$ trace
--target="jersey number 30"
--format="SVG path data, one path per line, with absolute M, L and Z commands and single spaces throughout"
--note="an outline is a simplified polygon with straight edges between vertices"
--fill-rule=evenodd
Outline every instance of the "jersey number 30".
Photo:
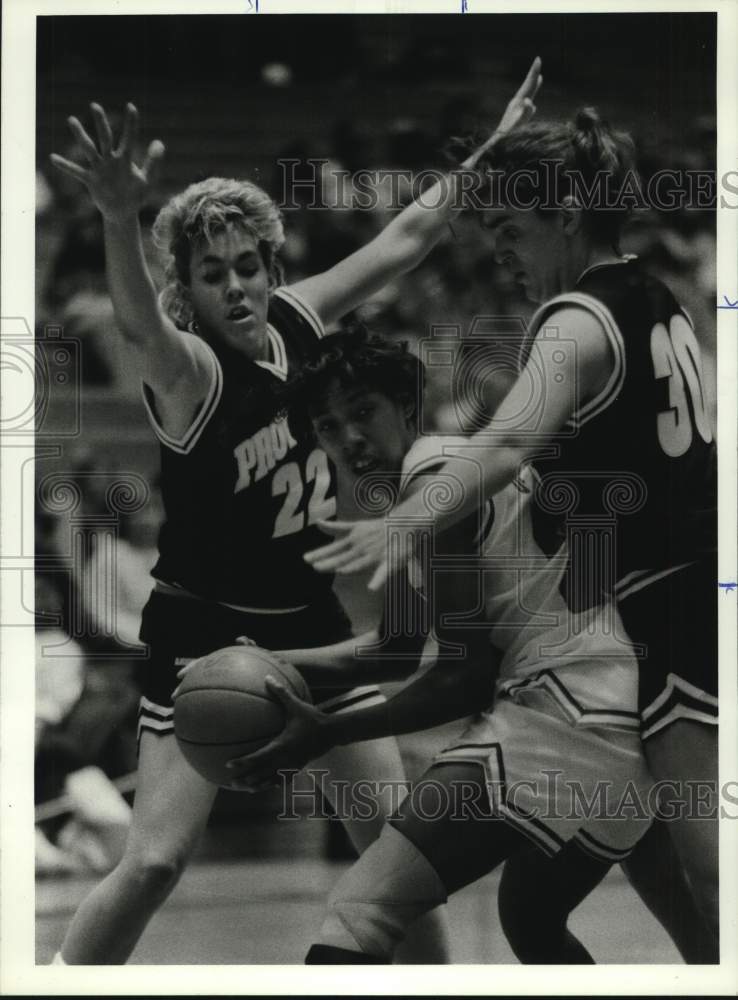
M 306 459 L 304 479 L 300 465 L 296 462 L 290 462 L 278 470 L 272 479 L 272 495 L 276 497 L 285 494 L 285 499 L 275 521 L 273 539 L 298 532 L 317 521 L 329 518 L 336 513 L 336 498 L 327 496 L 331 481 L 327 456 L 322 450 L 316 449 Z M 312 487 L 306 510 L 300 510 L 303 494 Z
M 674 315 L 670 321 L 668 331 L 664 323 L 657 323 L 651 331 L 651 352 L 656 380 L 668 378 L 669 409 L 657 415 L 657 430 L 659 442 L 664 452 L 671 457 L 679 457 L 688 451 L 693 439 L 694 431 L 687 395 L 691 402 L 691 411 L 697 431 L 706 443 L 712 442 L 712 431 L 706 411 L 700 350 L 692 328 L 682 315 Z

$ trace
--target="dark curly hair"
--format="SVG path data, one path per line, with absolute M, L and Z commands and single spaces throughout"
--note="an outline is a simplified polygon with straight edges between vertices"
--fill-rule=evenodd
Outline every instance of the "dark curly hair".
M 425 383 L 425 371 L 423 363 L 409 350 L 407 342 L 391 342 L 369 332 L 362 324 L 353 323 L 347 328 L 320 341 L 315 351 L 296 376 L 285 385 L 280 393 L 282 408 L 288 415 L 292 432 L 299 436 L 312 434 L 311 416 L 316 413 L 336 384 L 345 389 L 359 386 L 377 391 L 392 399 L 405 398 L 415 402 L 414 417 L 416 421 Z

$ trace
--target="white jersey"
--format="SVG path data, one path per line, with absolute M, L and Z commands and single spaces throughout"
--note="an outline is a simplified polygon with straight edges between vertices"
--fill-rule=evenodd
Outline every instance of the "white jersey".
M 469 550 L 479 552 L 479 574 L 485 618 L 490 627 L 490 642 L 503 653 L 496 693 L 540 711 L 551 712 L 578 725 L 638 731 L 640 723 L 637 708 L 638 664 L 614 603 L 574 615 L 567 607 L 561 589 L 568 554 L 564 547 L 551 558 L 535 543 L 530 509 L 535 483 L 531 469 L 525 468 L 518 478 L 486 504 L 469 530 Z M 403 464 L 404 488 L 418 474 L 430 475 L 454 455 L 474 456 L 467 439 L 456 437 L 420 437 L 409 451 Z M 410 581 L 420 585 L 419 566 L 410 566 Z

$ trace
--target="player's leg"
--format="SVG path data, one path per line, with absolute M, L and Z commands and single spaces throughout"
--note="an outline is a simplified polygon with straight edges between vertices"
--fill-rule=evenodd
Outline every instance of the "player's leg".
M 359 855 L 379 837 L 385 821 L 396 811 L 407 789 L 405 772 L 396 739 L 379 739 L 336 748 L 310 767 L 325 768 L 329 772 L 324 787 L 325 794 L 342 822 Z M 419 919 L 397 951 L 396 962 L 403 964 L 442 964 L 450 961 L 444 909 L 437 909 Z
M 675 815 L 679 818 L 668 820 L 668 830 L 682 864 L 697 906 L 707 923 L 714 940 L 712 955 L 718 955 L 719 927 L 719 888 L 718 869 L 719 837 L 717 817 L 717 728 L 687 719 L 678 719 L 646 740 L 644 744 L 645 755 L 655 782 L 665 782 L 659 797 L 660 808 L 665 816 Z
M 629 881 L 642 901 L 669 934 L 687 964 L 712 964 L 720 961 L 717 941 L 697 907 L 686 879 L 666 822 L 655 821 L 627 859 L 621 865 Z
M 569 915 L 603 879 L 611 867 L 611 863 L 587 855 L 573 840 L 551 858 L 535 847 L 515 855 L 505 861 L 498 894 L 498 908 L 502 928 L 513 951 L 520 962 L 528 964 L 594 964 L 594 960 L 581 942 L 572 934 L 567 925 Z
M 62 960 L 68 964 L 122 964 L 127 960 L 150 919 L 172 890 L 201 836 L 217 790 L 193 771 L 180 752 L 173 734 L 160 735 L 144 730 L 141 737 L 138 777 L 131 826 L 123 858 L 115 868 L 80 905 L 67 932 L 61 951 Z
M 401 804 L 397 817 L 383 828 L 380 838 L 370 845 L 333 891 L 319 940 L 307 957 L 308 964 L 363 964 L 369 962 L 390 962 L 398 944 L 403 940 L 411 924 L 446 900 L 448 894 L 481 877 L 510 855 L 529 846 L 525 836 L 492 815 L 483 768 L 477 763 L 456 762 L 432 767 Z
M 647 647 L 639 668 L 639 694 L 644 752 L 651 773 L 659 788 L 658 802 L 697 904 L 718 944 L 718 863 L 717 782 L 718 778 L 717 727 L 717 607 L 715 593 L 716 568 L 708 561 L 680 570 L 618 602 L 625 627 L 632 640 Z

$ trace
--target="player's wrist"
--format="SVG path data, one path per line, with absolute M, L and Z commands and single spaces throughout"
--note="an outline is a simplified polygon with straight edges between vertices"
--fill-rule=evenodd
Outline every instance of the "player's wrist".
M 137 227 L 139 222 L 139 205 L 134 206 L 118 206 L 115 208 L 110 208 L 100 209 L 105 225 L 112 231 L 121 230 L 127 233 L 132 229 Z
M 346 720 L 351 715 L 329 714 L 321 712 L 317 720 L 318 739 L 324 753 L 336 747 L 352 743 L 351 726 L 346 724 Z

